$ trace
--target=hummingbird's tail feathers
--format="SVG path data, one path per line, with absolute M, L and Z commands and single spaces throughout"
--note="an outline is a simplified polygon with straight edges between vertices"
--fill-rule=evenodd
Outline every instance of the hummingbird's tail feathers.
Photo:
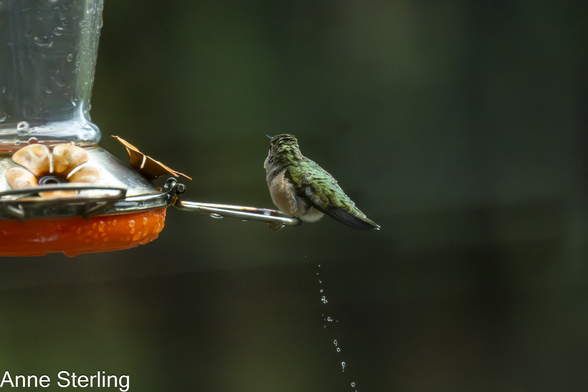
M 326 209 L 320 208 L 315 205 L 315 207 L 325 214 L 343 224 L 352 228 L 360 230 L 379 230 L 380 226 L 362 214 L 357 216 L 345 211 L 341 209 L 336 208 Z

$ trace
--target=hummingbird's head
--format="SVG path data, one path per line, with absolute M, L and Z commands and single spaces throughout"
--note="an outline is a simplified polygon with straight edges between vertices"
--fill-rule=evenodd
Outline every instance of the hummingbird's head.
M 298 143 L 298 142 L 295 136 L 290 134 L 281 134 L 271 137 L 267 135 L 270 139 L 270 147 L 269 154 L 270 156 L 279 157 L 283 156 L 284 157 L 291 156 L 295 158 L 301 159 L 302 157 Z

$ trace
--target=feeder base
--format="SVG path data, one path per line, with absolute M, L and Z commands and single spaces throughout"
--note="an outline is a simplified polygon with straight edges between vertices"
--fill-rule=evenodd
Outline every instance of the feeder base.
M 136 247 L 140 244 L 146 244 L 156 239 L 164 226 L 166 212 L 166 208 L 159 209 L 127 214 L 98 216 L 91 218 L 87 221 L 80 217 L 49 219 L 32 219 L 22 223 L 15 220 L 0 220 L 0 257 L 35 256 L 43 256 L 48 253 L 63 253 L 70 258 L 80 254 L 120 250 Z

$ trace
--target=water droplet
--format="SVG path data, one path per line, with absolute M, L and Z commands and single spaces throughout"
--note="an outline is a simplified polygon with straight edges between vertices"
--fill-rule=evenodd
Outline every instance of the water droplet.
M 336 347 L 338 344 L 337 340 L 335 339 L 334 338 L 333 343 Z
M 66 82 L 62 79 L 61 80 L 61 76 L 57 75 L 55 76 L 51 76 L 51 79 L 55 82 L 58 87 L 61 87 L 65 86 Z
M 323 304 L 327 304 L 328 302 L 328 301 L 324 295 L 323 297 L 322 295 L 321 300 Z
M 337 347 L 336 350 L 337 352 L 341 352 L 341 348 Z
M 323 289 L 320 289 L 319 292 L 322 293 L 323 291 Z
M 331 317 L 327 317 L 326 321 L 331 322 L 333 322 L 333 319 Z
M 31 137 L 28 139 L 28 143 L 31 144 L 33 144 L 37 142 L 38 139 L 35 137 Z
M 269 226 L 271 230 L 276 231 L 278 231 L 285 227 L 286 226 L 282 223 L 280 223 L 268 222 L 268 226 Z
M 342 370 L 344 372 L 346 365 L 346 363 L 345 362 L 341 362 Z
M 29 126 L 28 122 L 24 121 L 17 123 L 17 135 L 24 135 L 28 133 L 29 131 Z
M 318 284 L 322 284 L 322 280 L 317 281 L 320 283 Z
M 6 120 L 7 116 L 5 112 L 1 111 L 0 112 L 0 122 L 4 122 Z
M 67 55 L 66 58 L 67 62 L 71 62 L 73 59 L 73 53 L 72 55 L 71 53 Z
M 45 47 L 43 46 L 48 46 L 50 42 L 49 38 L 46 36 L 35 36 L 33 40 L 34 40 L 34 43 L 38 46 Z
M 355 387 L 356 386 L 355 382 L 351 382 L 351 387 Z
M 61 36 L 63 33 L 64 28 L 63 30 L 63 28 L 58 26 L 54 30 L 54 35 L 57 36 Z
M 215 219 L 222 219 L 223 217 L 222 215 L 215 213 L 210 214 L 211 217 Z
M 12 143 L 17 146 L 21 144 L 21 142 L 17 140 Z

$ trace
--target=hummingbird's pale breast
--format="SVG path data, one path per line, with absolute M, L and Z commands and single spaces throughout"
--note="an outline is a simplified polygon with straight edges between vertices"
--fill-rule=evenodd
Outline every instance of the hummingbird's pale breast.
M 286 177 L 287 169 L 283 167 L 281 171 L 279 166 L 268 164 L 269 155 L 264 164 L 267 173 L 266 178 L 271 197 L 274 204 L 283 212 L 293 217 L 298 217 L 302 220 L 308 222 L 315 222 L 321 219 L 324 214 L 315 208 L 306 201 L 296 195 L 296 190 L 294 184 Z

